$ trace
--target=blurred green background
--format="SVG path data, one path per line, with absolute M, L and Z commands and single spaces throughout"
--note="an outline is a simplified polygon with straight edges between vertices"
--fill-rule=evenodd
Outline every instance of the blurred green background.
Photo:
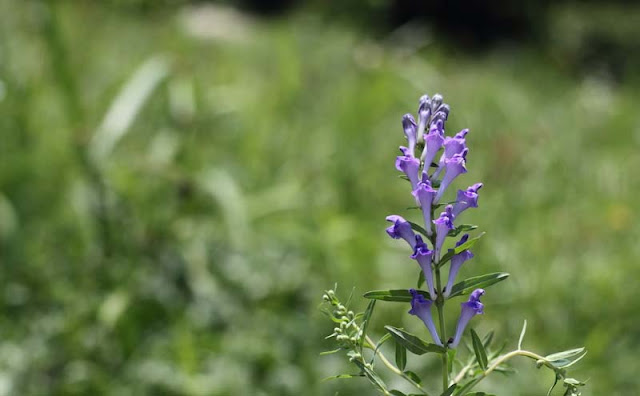
M 402 139 L 401 115 L 416 111 L 419 96 L 441 92 L 452 108 L 448 132 L 470 127 L 468 173 L 455 182 L 458 189 L 482 180 L 480 209 L 466 212 L 464 220 L 487 232 L 461 276 L 506 270 L 512 277 L 487 291 L 485 315 L 474 322 L 480 334 L 492 329 L 514 347 L 524 318 L 530 323 L 524 345 L 543 354 L 585 345 L 590 353 L 573 371 L 576 378 L 591 380 L 583 395 L 639 395 L 637 359 L 640 342 L 640 296 L 634 282 L 640 279 L 638 209 L 640 149 L 639 7 L 624 2 L 498 3 L 463 24 L 443 2 L 360 1 L 346 4 L 318 2 L 244 2 L 240 4 L 151 0 L 73 1 L 0 0 L 0 395 L 374 395 L 366 380 L 319 381 L 326 376 L 353 371 L 340 355 L 318 356 L 333 345 L 323 339 L 334 327 L 318 310 L 322 291 L 338 283 L 339 294 L 345 299 L 354 287 L 356 297 L 368 290 L 411 287 L 418 272 L 403 245 L 386 237 L 384 216 L 395 213 L 418 219 L 418 213 L 405 211 L 413 199 L 392 165 Z M 519 376 L 494 376 L 479 388 L 501 395 L 542 395 L 554 378 L 526 362 L 518 362 Z M 380 302 L 371 329 L 379 338 L 386 323 L 421 331 L 418 321 L 406 314 L 407 306 Z M 439 370 L 438 361 L 411 359 L 409 367 L 422 374 Z M 367 301 L 355 298 L 352 308 L 363 310 Z M 435 390 L 439 375 L 433 374 L 426 384 Z M 453 308 L 448 321 L 452 326 L 458 311 Z

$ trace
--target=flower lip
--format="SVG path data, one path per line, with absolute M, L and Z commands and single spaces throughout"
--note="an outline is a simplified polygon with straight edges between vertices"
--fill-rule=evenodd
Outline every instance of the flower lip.
M 393 224 L 386 229 L 387 234 L 391 237 L 395 239 L 403 239 L 409 244 L 412 249 L 414 249 L 416 245 L 415 234 L 412 229 L 411 224 L 402 217 L 398 215 L 391 215 L 386 217 L 386 220 L 393 223 Z

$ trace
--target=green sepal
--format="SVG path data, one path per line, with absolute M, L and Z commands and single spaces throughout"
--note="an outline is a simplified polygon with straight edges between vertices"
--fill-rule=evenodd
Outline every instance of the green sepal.
M 482 342 L 477 334 L 474 329 L 470 329 L 471 334 L 472 338 L 472 343 L 475 355 L 476 355 L 476 359 L 480 367 L 484 370 L 486 370 L 488 366 L 488 361 L 485 349 Z
M 552 354 L 545 357 L 546 360 L 555 367 L 560 368 L 564 368 L 569 367 L 577 362 L 583 358 L 586 354 L 585 347 L 580 347 L 582 348 L 578 348 Z
M 394 302 L 411 302 L 412 296 L 408 289 L 393 289 L 391 290 L 376 290 L 367 292 L 362 296 L 369 299 L 380 300 Z M 417 290 L 422 296 L 429 300 L 431 299 L 429 293 L 421 290 Z
M 451 293 L 448 298 L 452 298 L 459 295 L 463 295 L 467 294 L 471 292 L 477 288 L 485 288 L 489 286 L 504 280 L 510 275 L 504 272 L 497 272 L 469 278 L 468 278 L 454 285 L 452 289 Z
M 416 336 L 401 329 L 391 326 L 385 326 L 385 328 L 390 335 L 399 343 L 403 345 L 407 350 L 417 355 L 421 355 L 432 352 L 435 353 L 445 353 L 446 349 L 435 344 L 428 343 Z

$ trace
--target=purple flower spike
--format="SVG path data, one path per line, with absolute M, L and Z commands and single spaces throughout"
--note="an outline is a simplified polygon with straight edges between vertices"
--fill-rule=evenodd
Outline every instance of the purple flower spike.
M 423 135 L 424 131 L 427 126 L 427 122 L 431 114 L 431 101 L 428 95 L 423 95 L 419 101 L 418 118 L 417 141 L 422 143 L 423 139 Z
M 479 299 L 486 292 L 482 289 L 476 289 L 471 294 L 468 301 L 464 303 L 461 303 L 461 314 L 458 322 L 454 339 L 450 346 L 454 349 L 459 343 L 463 333 L 469 321 L 477 314 L 483 314 L 483 310 L 484 306 Z
M 483 187 L 483 183 L 477 183 L 464 190 L 458 190 L 457 195 L 456 202 L 453 207 L 453 212 L 454 216 L 458 216 L 460 213 L 469 208 L 478 208 L 478 190 Z
M 434 203 L 438 203 L 449 184 L 459 175 L 467 172 L 466 166 L 466 156 L 469 150 L 465 148 L 461 154 L 456 154 L 450 159 L 445 160 L 445 174 L 440 184 L 438 192 L 434 200 Z
M 432 301 L 425 299 L 423 295 L 419 294 L 414 288 L 409 290 L 412 296 L 411 304 L 411 308 L 408 312 L 409 314 L 414 315 L 418 317 L 423 321 L 430 333 L 435 344 L 442 346 L 443 345 L 439 337 L 432 319 L 431 310 Z
M 395 165 L 397 169 L 405 174 L 409 180 L 413 189 L 414 191 L 418 183 L 418 177 L 420 165 L 420 160 L 414 157 L 412 152 L 407 147 L 401 147 L 400 149 L 404 155 L 397 157 Z
M 386 220 L 391 222 L 394 224 L 387 228 L 386 231 L 388 235 L 395 239 L 404 239 L 410 245 L 413 250 L 416 246 L 416 237 L 414 232 L 411 227 L 411 224 L 402 217 L 397 215 L 391 215 L 386 217 Z
M 415 235 L 416 243 L 413 255 L 411 255 L 411 258 L 416 260 L 420 266 L 424 274 L 426 283 L 428 284 L 429 294 L 432 300 L 435 300 L 437 296 L 435 292 L 433 279 L 432 268 L 431 264 L 433 256 L 433 251 L 429 250 L 427 246 L 419 235 Z
M 474 256 L 469 250 L 465 250 L 460 253 L 455 255 L 451 259 L 451 263 L 449 271 L 448 282 L 443 293 L 445 298 L 450 295 L 453 284 L 458 273 L 463 263 L 468 260 L 474 257 Z M 465 233 L 462 238 L 457 242 L 455 246 L 458 247 L 467 242 L 469 235 Z
M 417 136 L 417 132 L 416 130 L 417 126 L 414 117 L 410 114 L 404 114 L 402 121 L 403 129 L 408 142 L 408 147 L 410 155 L 413 156 L 415 148 Z
M 428 179 L 426 172 L 423 173 L 422 181 L 418 183 L 417 187 L 412 193 L 413 195 L 420 204 L 423 215 L 425 227 L 428 236 L 431 236 L 432 232 L 431 219 L 431 205 L 436 194 L 436 190 L 433 189 Z
M 436 259 L 439 260 L 442 246 L 447 236 L 448 232 L 454 228 L 453 221 L 454 217 L 452 212 L 453 208 L 451 205 L 447 205 L 444 212 L 441 213 L 439 218 L 433 221 L 436 227 L 436 232 L 437 234 L 435 247 Z
M 426 136 L 425 141 L 425 147 L 421 156 L 421 160 L 424 161 L 424 165 L 425 169 L 428 169 L 432 162 L 434 157 L 443 145 L 445 140 L 443 136 L 442 123 L 438 122 L 437 124 L 431 127 L 429 132 Z

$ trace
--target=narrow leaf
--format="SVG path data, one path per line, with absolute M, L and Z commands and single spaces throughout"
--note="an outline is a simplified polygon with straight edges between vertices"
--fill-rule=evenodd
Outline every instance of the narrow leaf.
M 471 329 L 472 343 L 476 358 L 479 365 L 483 370 L 487 370 L 488 362 L 486 352 L 482 343 L 479 337 L 473 328 Z
M 467 224 L 462 224 L 454 229 L 449 231 L 447 235 L 450 237 L 455 237 L 461 233 L 464 232 L 473 230 L 479 227 L 477 225 Z
M 545 357 L 545 359 L 552 362 L 557 360 L 566 359 L 582 354 L 585 350 L 585 349 L 586 348 L 582 347 L 551 354 Z
M 519 339 L 518 344 L 518 350 L 521 350 L 522 348 L 522 344 L 526 331 L 527 326 L 527 322 L 525 318 L 524 322 Z
M 494 332 L 492 329 L 483 339 L 483 347 L 484 345 L 485 349 L 488 349 L 491 344 L 492 341 L 495 333 Z
M 445 349 L 442 347 L 435 344 L 427 343 L 418 337 L 403 330 L 392 326 L 385 326 L 385 328 L 394 339 L 401 344 L 408 350 L 416 355 L 420 355 L 431 352 L 438 353 L 444 353 Z
M 456 284 L 452 287 L 452 291 L 448 299 L 459 295 L 463 295 L 467 294 L 471 292 L 477 288 L 485 288 L 489 286 L 504 280 L 510 275 L 508 273 L 500 272 L 496 272 L 466 279 Z
M 358 344 L 360 347 L 362 349 L 369 325 L 372 314 L 375 307 L 376 300 L 374 299 L 369 302 L 369 303 L 364 313 L 362 320 L 362 333 L 359 340 L 358 339 Z
M 320 353 L 321 356 L 328 355 L 335 353 L 336 353 L 342 350 L 341 348 L 339 348 L 332 350 L 328 351 L 324 351 Z
M 398 342 L 396 342 L 395 357 L 396 364 L 398 368 L 403 372 L 406 366 L 406 350 L 404 346 Z
M 391 390 L 390 393 L 391 395 L 398 396 L 407 396 L 406 394 L 400 391 L 396 390 Z
M 410 225 L 413 230 L 418 232 L 422 234 L 423 236 L 428 237 L 427 231 L 421 226 L 413 222 L 409 222 Z
M 455 384 L 452 385 L 439 396 L 448 396 L 452 395 L 455 390 L 457 385 Z
M 393 289 L 391 290 L 376 290 L 367 292 L 362 296 L 369 299 L 388 301 L 393 302 L 409 302 L 413 299 L 408 289 Z M 419 290 L 417 291 L 427 299 L 430 299 L 429 293 L 425 291 Z
M 359 377 L 362 375 L 343 374 L 339 374 L 341 375 L 338 375 L 327 377 L 321 380 L 322 381 L 327 381 L 337 379 L 343 379 L 350 378 Z
M 387 392 L 386 385 L 373 370 L 370 369 L 366 366 L 359 360 L 354 360 L 353 363 L 357 365 L 362 371 L 372 384 L 381 390 L 385 393 Z
M 471 389 L 480 381 L 481 377 L 477 377 L 477 378 L 472 379 L 456 391 L 455 396 L 463 395 L 467 395 L 466 394 L 465 392 Z
M 455 255 L 460 253 L 474 246 L 478 241 L 485 233 L 483 232 L 477 236 L 468 240 L 461 245 L 453 249 L 449 249 L 449 250 L 441 259 L 438 267 L 440 267 L 449 260 Z
M 422 384 L 422 380 L 415 372 L 407 370 L 406 372 L 405 370 L 405 374 L 415 382 L 418 384 Z

